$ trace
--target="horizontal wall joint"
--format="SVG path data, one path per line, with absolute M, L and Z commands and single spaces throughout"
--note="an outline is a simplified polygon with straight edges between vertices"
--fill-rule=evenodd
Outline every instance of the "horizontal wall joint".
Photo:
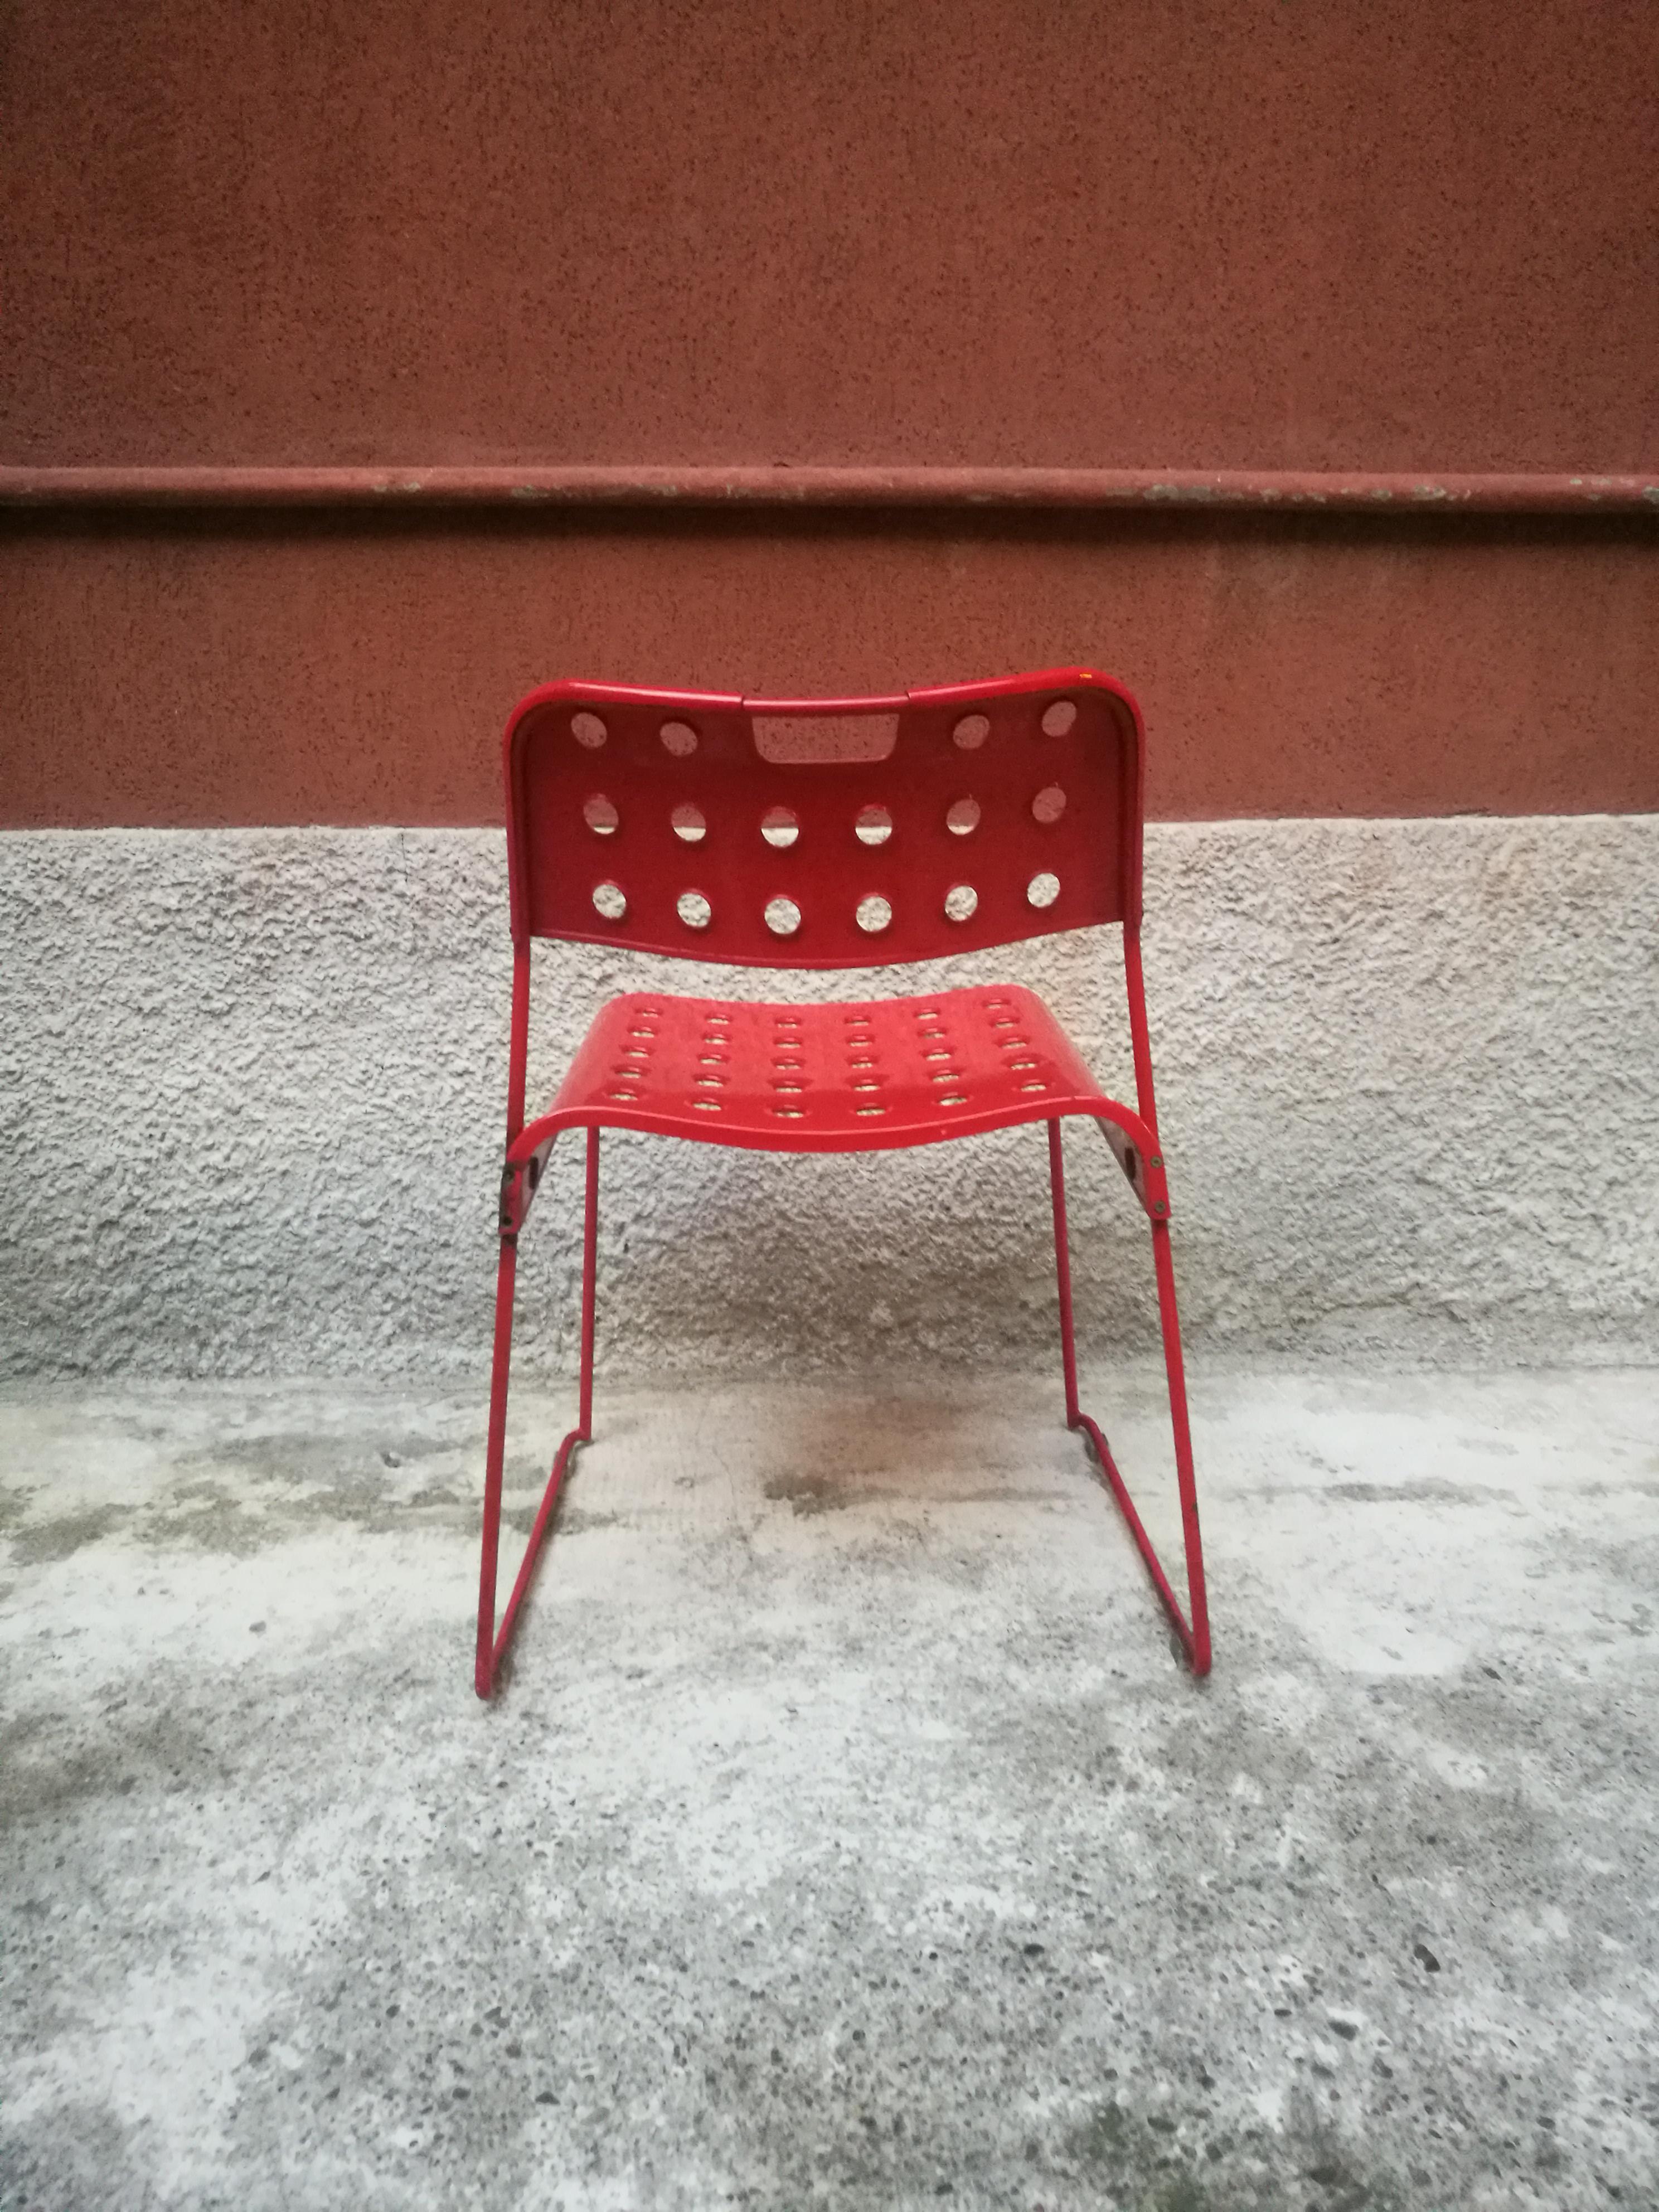
M 955 466 L 0 466 L 0 504 L 19 507 L 395 507 L 492 506 L 1005 508 L 1166 511 L 1170 509 L 1528 514 L 1648 512 L 1659 517 L 1659 469 L 1650 473 L 1237 471 Z

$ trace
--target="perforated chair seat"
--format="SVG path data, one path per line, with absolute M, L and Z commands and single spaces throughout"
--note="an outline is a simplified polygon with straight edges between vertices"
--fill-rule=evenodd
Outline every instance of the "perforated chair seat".
M 1087 1440 L 1194 1672 L 1211 1665 L 1207 1606 L 1140 956 L 1143 762 L 1140 713 L 1124 686 L 1091 670 L 1067 669 L 868 699 L 774 700 L 574 682 L 543 685 L 513 710 L 504 743 L 514 991 L 474 1683 L 481 1698 L 493 1693 L 573 1456 L 592 1437 L 601 1130 L 611 1128 L 789 1154 L 890 1151 L 1041 1121 L 1047 1131 L 1066 1420 Z M 1012 981 L 868 1001 L 769 1003 L 635 991 L 601 1007 L 545 1112 L 526 1118 L 532 941 L 596 946 L 605 959 L 643 955 L 775 970 L 866 970 L 1013 945 L 1039 934 L 1120 926 L 1137 1098 L 1133 1110 L 1107 1096 L 1041 998 Z M 1077 1115 L 1097 1122 L 1149 1223 L 1168 1384 L 1188 1591 L 1184 1612 L 1097 1425 L 1079 1403 L 1064 1176 L 1062 1125 Z M 577 1424 L 559 1443 L 507 1606 L 495 1616 L 518 1245 L 558 1135 L 585 1132 L 586 1176 Z
M 1144 1169 L 1158 1182 L 1162 1159 L 1138 1115 L 1105 1095 L 1042 998 L 1026 988 L 1009 984 L 866 1002 L 774 1004 L 647 994 L 614 998 L 597 1015 L 547 1113 L 529 1123 L 511 1151 L 514 1160 L 535 1156 L 562 1127 L 614 1126 L 746 1148 L 806 1152 L 905 1148 L 1066 1115 L 1085 1114 L 1108 1123 L 1127 1141 L 1115 1146 L 1133 1182 Z

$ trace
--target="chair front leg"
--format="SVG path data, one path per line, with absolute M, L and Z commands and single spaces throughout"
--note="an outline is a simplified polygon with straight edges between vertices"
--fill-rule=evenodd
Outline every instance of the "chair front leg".
M 1211 1670 L 1211 1643 L 1201 1539 L 1170 1229 L 1167 1220 L 1153 1220 L 1152 1236 L 1186 1557 L 1191 1628 L 1186 1641 L 1194 1672 L 1201 1677 Z
M 1181 1344 L 1167 1219 L 1152 1218 L 1152 1231 L 1184 1540 L 1190 1621 L 1182 1609 L 1097 1423 L 1081 1409 L 1078 1386 L 1068 1227 L 1065 1193 L 1061 1122 L 1056 1118 L 1048 1123 L 1051 1189 L 1067 1426 L 1085 1434 L 1120 1508 L 1194 1673 L 1201 1677 L 1211 1669 L 1211 1649 L 1207 1606 Z
M 490 1400 L 487 1441 L 475 1686 L 478 1698 L 488 1699 L 492 1693 L 495 1668 L 495 1612 L 507 1410 L 515 1294 L 516 1231 L 501 1231 L 498 1268 Z
M 599 1130 L 588 1128 L 586 1165 L 578 1423 L 560 1443 L 499 1631 L 494 1623 L 515 1283 L 517 1237 L 528 1206 L 528 1194 L 513 1170 L 504 1177 L 490 1407 L 488 1434 L 475 1687 L 480 1699 L 490 1698 L 576 1447 L 591 1441 L 595 1327 Z

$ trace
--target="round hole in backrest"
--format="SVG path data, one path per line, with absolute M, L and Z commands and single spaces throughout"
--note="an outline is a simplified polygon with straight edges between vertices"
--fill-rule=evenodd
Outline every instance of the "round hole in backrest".
M 676 836 L 684 842 L 690 843 L 700 842 L 706 834 L 706 820 L 700 808 L 690 801 L 676 805 L 670 814 L 671 824 Z
M 775 936 L 789 937 L 797 933 L 801 924 L 801 912 L 795 902 L 785 896 L 777 896 L 769 901 L 764 909 L 764 918 L 767 927 Z
M 592 793 L 585 799 L 582 809 L 583 817 L 587 826 L 597 835 L 608 836 L 614 833 L 618 825 L 619 815 L 614 802 L 602 793 Z
M 1058 785 L 1049 785 L 1038 792 L 1032 800 L 1030 810 L 1033 818 L 1040 824 L 1047 826 L 1059 821 L 1066 810 L 1066 794 Z
M 602 882 L 594 887 L 592 893 L 592 902 L 597 913 L 607 921 L 618 921 L 626 916 L 628 900 L 620 887 L 611 882 Z
M 598 749 L 606 742 L 607 730 L 605 722 L 596 714 L 585 710 L 573 714 L 570 725 L 573 734 L 580 744 L 589 749 Z
M 870 894 L 860 900 L 855 910 L 855 918 L 860 929 L 868 933 L 878 933 L 888 927 L 892 919 L 892 908 L 890 902 L 882 895 Z
M 946 812 L 946 826 L 952 834 L 960 836 L 969 835 L 976 829 L 981 819 L 981 808 L 976 799 L 970 796 L 965 796 L 952 802 Z
M 708 898 L 699 891 L 689 890 L 681 893 L 677 901 L 677 912 L 683 923 L 690 928 L 699 930 L 708 927 L 710 921 L 712 910 Z
M 946 917 L 953 922 L 962 923 L 971 918 L 976 911 L 978 900 L 976 890 L 971 884 L 959 884 L 951 887 L 945 895 L 944 908 Z
M 954 744 L 964 750 L 975 750 L 983 744 L 989 732 L 989 719 L 981 714 L 969 714 L 960 718 L 955 725 L 951 733 Z
M 798 818 L 793 810 L 781 804 L 769 808 L 761 819 L 761 834 L 766 843 L 776 848 L 786 849 L 794 845 L 799 835 Z
M 1044 734 L 1060 736 L 1068 733 L 1075 723 L 1077 712 L 1076 705 L 1069 699 L 1060 699 L 1050 702 L 1042 714 L 1041 726 Z
M 686 757 L 696 750 L 698 742 L 697 733 L 688 723 L 671 719 L 662 725 L 659 732 L 660 740 L 665 749 L 676 757 Z
M 855 835 L 861 843 L 872 847 L 884 845 L 891 836 L 893 825 L 890 811 L 883 805 L 869 805 L 861 809 L 856 818 L 854 825 Z
M 1026 896 L 1029 903 L 1035 908 L 1044 909 L 1052 906 L 1059 897 L 1060 887 L 1058 877 L 1048 872 L 1042 872 L 1033 877 L 1027 886 Z

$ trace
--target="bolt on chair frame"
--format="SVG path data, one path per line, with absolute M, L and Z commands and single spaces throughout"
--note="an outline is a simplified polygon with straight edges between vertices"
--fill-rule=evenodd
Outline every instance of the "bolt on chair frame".
M 752 1149 L 793 1152 L 896 1149 L 1042 1120 L 1047 1125 L 1066 1423 L 1091 1447 L 1194 1674 L 1212 1664 L 1206 1596 L 1140 951 L 1143 728 L 1136 702 L 1114 680 L 1082 670 L 1065 670 L 876 698 L 776 701 L 567 682 L 540 687 L 514 709 L 504 739 L 514 959 L 506 1159 L 502 1175 L 475 1687 L 491 1696 L 574 1452 L 592 1437 L 600 1127 L 616 1126 Z M 937 992 L 910 1000 L 774 1006 L 632 993 L 600 1010 L 546 1114 L 525 1119 L 532 940 L 541 937 L 760 967 L 823 969 L 895 964 L 1110 921 L 1121 923 L 1137 1109 L 1107 1097 L 1036 995 L 1016 986 Z M 1079 1114 L 1097 1122 L 1150 1224 L 1183 1535 L 1188 1606 L 1184 1613 L 1101 1431 L 1079 1400 L 1061 1122 Z M 518 1242 L 555 1139 L 576 1127 L 586 1130 L 579 1396 L 576 1425 L 560 1442 L 505 1612 L 496 1624 L 496 1584 Z

